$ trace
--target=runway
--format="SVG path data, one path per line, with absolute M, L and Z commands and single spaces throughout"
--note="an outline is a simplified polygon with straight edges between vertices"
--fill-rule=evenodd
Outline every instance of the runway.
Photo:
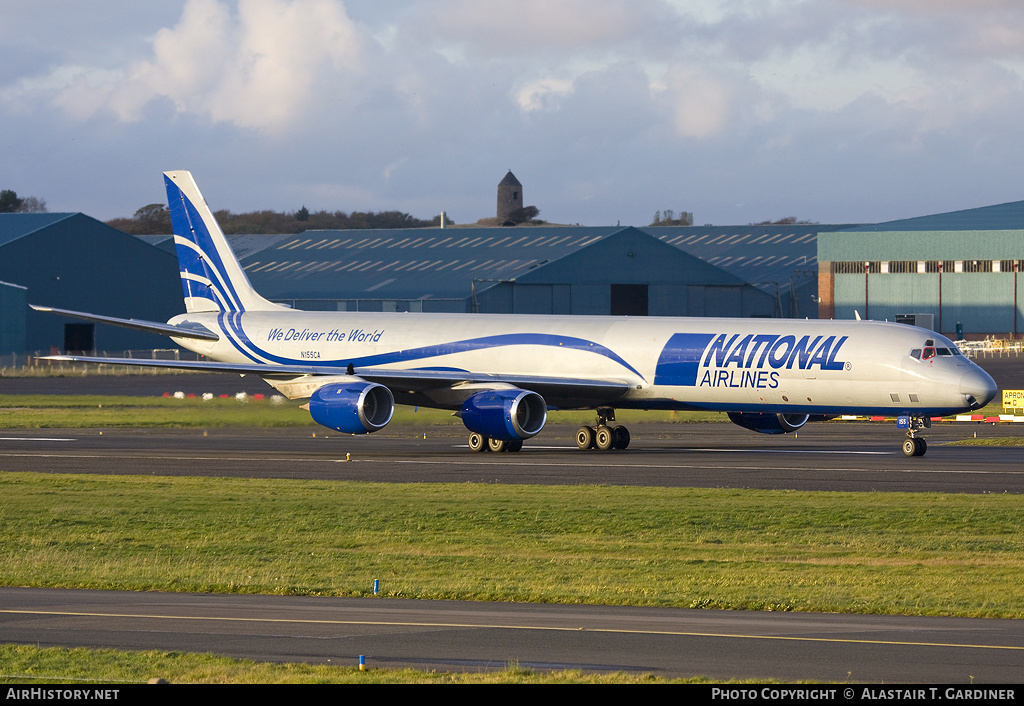
M 762 436 L 729 424 L 643 424 L 632 426 L 633 442 L 627 451 L 578 451 L 571 439 L 576 427 L 552 425 L 516 453 L 470 453 L 463 430 L 456 427 L 389 427 L 378 434 L 353 437 L 318 428 L 193 430 L 189 429 L 35 430 L 0 431 L 0 471 L 292 478 L 394 482 L 465 482 L 531 484 L 594 484 L 681 487 L 720 487 L 838 491 L 884 491 L 982 493 L 1024 493 L 1024 447 L 944 446 L 948 441 L 1024 434 L 1024 428 L 1013 424 L 943 423 L 926 432 L 930 447 L 926 456 L 906 459 L 898 448 L 902 435 L 893 424 L 834 422 L 808 425 L 795 436 Z
M 500 669 L 512 663 L 539 670 L 571 669 L 638 672 L 667 677 L 705 676 L 712 679 L 746 678 L 834 682 L 980 684 L 1020 682 L 1024 647 L 1024 621 L 645 608 L 302 597 L 177 594 L 0 588 L 0 628 L 6 641 L 36 644 L 208 652 L 263 661 L 297 661 L 355 666 L 363 654 L 368 666 L 450 671 Z
M 583 606 L 264 596 L 174 594 L 5 588 L 0 590 L 0 637 L 27 644 L 199 651 L 270 661 L 305 661 L 352 665 L 364 654 L 370 666 L 454 670 L 499 669 L 512 662 L 535 669 L 628 670 L 665 676 L 906 683 L 1019 683 L 1024 654 L 1024 621 Z M 1024 435 L 1018 425 L 939 424 L 926 432 L 930 447 L 925 458 L 905 458 L 898 448 L 902 435 L 893 424 L 835 422 L 807 425 L 797 436 L 767 437 L 727 424 L 639 424 L 631 426 L 633 444 L 625 452 L 580 452 L 571 441 L 575 426 L 552 424 L 515 454 L 470 453 L 460 427 L 389 427 L 375 436 L 350 437 L 319 429 L 7 430 L 0 432 L 0 472 L 187 475 L 413 482 L 588 484 L 817 490 L 976 493 L 1024 493 L 1024 447 L 947 447 L 953 440 Z

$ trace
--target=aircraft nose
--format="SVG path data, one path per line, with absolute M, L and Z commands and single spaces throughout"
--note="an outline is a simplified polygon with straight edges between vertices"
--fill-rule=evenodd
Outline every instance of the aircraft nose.
M 989 403 L 995 396 L 997 392 L 997 385 L 991 376 L 978 366 L 972 365 L 960 379 L 960 391 L 968 405 L 973 409 L 978 409 Z

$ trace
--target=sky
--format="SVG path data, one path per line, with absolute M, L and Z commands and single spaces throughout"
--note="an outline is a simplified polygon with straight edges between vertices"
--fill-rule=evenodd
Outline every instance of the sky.
M 1024 3 L 1016 0 L 190 0 L 82 2 L 78 0 L 3 0 L 0 28 L 0 188 L 45 200 L 50 211 L 80 211 L 102 220 L 131 216 L 138 207 L 165 200 L 161 171 L 189 169 L 213 210 L 400 210 L 425 219 L 444 211 L 458 224 L 494 215 L 497 184 L 510 168 L 523 184 L 524 200 L 549 222 L 588 225 L 648 225 L 658 210 L 690 211 L 697 224 L 738 225 L 791 216 L 820 223 L 869 223 L 1024 200 Z

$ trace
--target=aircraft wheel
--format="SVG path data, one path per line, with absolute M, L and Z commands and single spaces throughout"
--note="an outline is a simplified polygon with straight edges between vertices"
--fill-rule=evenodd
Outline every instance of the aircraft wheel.
M 927 449 L 926 441 L 922 438 L 907 438 L 903 443 L 902 447 L 904 455 L 909 457 L 916 456 L 922 456 L 926 453 Z
M 588 426 L 582 426 L 577 430 L 576 437 L 576 442 L 579 449 L 584 450 L 593 447 L 595 434 L 594 429 Z
M 628 429 L 624 426 L 619 426 L 612 429 L 613 444 L 613 448 L 618 449 L 626 449 L 629 445 L 631 438 Z
M 473 432 L 469 435 L 468 445 L 471 451 L 476 452 L 483 452 L 488 450 L 488 440 L 484 435 Z
M 612 429 L 606 426 L 599 426 L 595 432 L 595 445 L 599 450 L 606 451 L 612 449 L 614 436 L 613 435 Z
M 511 453 L 518 452 L 522 449 L 523 445 L 523 440 L 514 440 L 507 443 L 506 450 Z
M 490 438 L 487 442 L 488 447 L 490 451 L 497 453 L 504 452 L 507 448 L 507 442 L 500 439 Z

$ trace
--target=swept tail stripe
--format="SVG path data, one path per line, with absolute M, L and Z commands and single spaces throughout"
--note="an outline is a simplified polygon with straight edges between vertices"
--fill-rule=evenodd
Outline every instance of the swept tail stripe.
M 196 238 L 195 242 L 199 248 L 200 256 L 206 266 L 207 273 L 212 269 L 211 277 L 216 283 L 216 289 L 228 305 L 228 310 L 244 311 L 240 298 L 227 275 L 223 262 L 205 223 L 195 207 L 191 202 L 185 200 L 185 208 L 188 214 L 190 222 L 197 226 L 192 232 Z
M 187 280 L 204 285 L 210 287 L 212 283 L 209 278 L 203 277 L 186 272 L 181 272 L 181 277 L 183 280 Z
M 643 375 L 613 351 L 603 346 L 584 339 L 547 334 L 526 333 L 522 334 L 503 334 L 440 344 L 405 350 L 359 357 L 319 362 L 324 367 L 346 367 L 350 362 L 355 366 L 366 367 L 402 363 L 500 347 L 534 345 L 590 352 L 607 358 L 624 367 L 641 379 L 645 379 Z M 226 312 L 219 316 L 222 331 L 237 350 L 254 362 L 273 363 L 287 365 L 304 364 L 308 361 L 274 355 L 262 349 L 250 340 L 243 329 L 241 312 Z
M 214 284 L 215 297 L 208 293 L 185 290 L 186 296 L 206 298 L 216 302 L 222 310 L 244 310 L 239 296 L 229 278 L 222 259 L 209 232 L 209 228 L 194 205 L 171 179 L 165 177 L 170 214 L 175 237 L 176 250 L 179 256 L 179 266 L 182 272 L 201 277 L 208 277 Z
M 260 353 L 266 354 L 253 345 L 242 329 L 240 323 L 241 312 L 222 311 L 218 316 L 219 329 L 224 333 L 226 338 L 236 350 L 254 363 L 267 364 L 273 362 L 271 358 L 260 357 L 246 348 L 251 347 Z M 272 372 L 272 367 L 268 367 L 268 372 Z
M 569 349 L 595 353 L 614 361 L 642 379 L 644 378 L 639 372 L 617 354 L 604 346 L 583 339 L 556 335 L 528 333 L 524 334 L 504 334 L 434 345 L 403 351 L 368 356 L 351 361 L 356 365 L 371 366 L 437 357 L 459 353 L 509 346 L 535 345 Z

